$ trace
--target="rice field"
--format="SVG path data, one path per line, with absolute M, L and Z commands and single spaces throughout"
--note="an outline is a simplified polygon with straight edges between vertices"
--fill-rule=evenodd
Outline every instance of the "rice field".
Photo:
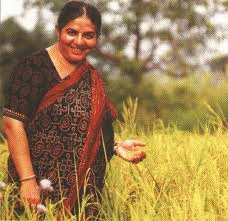
M 207 129 L 203 134 L 198 132 L 184 132 L 177 129 L 175 127 L 154 129 L 150 131 L 140 130 L 136 130 L 135 122 L 126 122 L 134 116 L 134 107 L 131 115 L 125 114 L 125 124 L 120 125 L 120 129 L 116 133 L 116 140 L 122 140 L 130 138 L 139 139 L 146 144 L 147 159 L 137 165 L 126 162 L 115 156 L 112 159 L 107 168 L 107 175 L 105 181 L 105 186 L 101 194 L 103 201 L 99 204 L 100 212 L 99 216 L 91 218 L 91 220 L 129 221 L 174 220 L 199 220 L 222 221 L 228 220 L 228 131 L 219 128 L 211 134 Z M 16 220 L 13 210 L 15 201 L 9 198 L 10 193 L 13 187 L 8 185 L 3 192 L 4 198 L 0 203 L 0 220 Z M 0 146 L 0 180 L 6 178 L 6 162 L 8 154 L 6 143 Z M 47 207 L 47 212 L 42 216 L 42 220 L 56 220 L 56 205 L 49 204 Z M 17 220 L 39 220 L 37 214 L 26 206 L 25 211 Z M 85 208 L 87 205 L 89 196 L 82 201 L 80 213 L 77 217 L 65 217 L 64 220 L 83 220 Z

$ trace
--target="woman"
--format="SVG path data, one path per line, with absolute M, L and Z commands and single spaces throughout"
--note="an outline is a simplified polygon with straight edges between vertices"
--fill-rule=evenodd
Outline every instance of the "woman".
M 51 180 L 54 190 L 50 197 L 52 202 L 56 202 L 62 198 L 66 198 L 64 205 L 69 210 L 74 208 L 88 171 L 91 171 L 89 179 L 93 185 L 93 190 L 102 188 L 106 162 L 115 152 L 125 160 L 137 163 L 145 157 L 144 151 L 132 151 L 132 147 L 143 145 L 139 142 L 132 141 L 118 144 L 114 149 L 112 121 L 116 118 L 116 113 L 112 104 L 106 96 L 104 84 L 99 74 L 85 59 L 92 49 L 96 47 L 97 41 L 100 34 L 101 22 L 101 17 L 99 12 L 95 7 L 83 2 L 71 1 L 65 5 L 60 14 L 56 27 L 58 39 L 57 43 L 50 47 L 42 50 L 31 55 L 21 62 L 15 71 L 10 90 L 3 113 L 4 129 L 8 142 L 10 152 L 9 165 L 9 179 L 20 184 L 20 194 L 22 199 L 33 205 L 37 205 L 41 199 L 38 184 L 43 178 Z

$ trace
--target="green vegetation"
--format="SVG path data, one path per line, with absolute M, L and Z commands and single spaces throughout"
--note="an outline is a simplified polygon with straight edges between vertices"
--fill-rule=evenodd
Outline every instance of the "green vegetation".
M 151 130 L 161 119 L 166 127 L 172 124 L 176 126 L 180 130 L 189 131 L 200 130 L 204 131 L 208 127 L 212 130 L 219 126 L 222 127 L 227 127 L 228 109 L 228 86 L 226 78 L 219 79 L 218 81 L 208 72 L 195 74 L 190 77 L 178 80 L 162 75 L 160 79 L 156 79 L 156 76 L 151 75 L 144 79 L 137 87 L 132 85 L 128 80 L 113 80 L 109 83 L 108 88 L 109 96 L 121 114 L 122 103 L 126 98 L 126 94 L 132 94 L 133 96 L 138 98 L 138 107 L 136 117 L 136 124 L 142 125 L 147 129 Z
M 102 33 L 98 41 L 97 49 L 92 52 L 88 58 L 103 75 L 107 82 L 107 90 L 118 111 L 121 111 L 123 102 L 129 96 L 139 99 L 137 123 L 142 124 L 149 130 L 154 128 L 155 121 L 162 120 L 167 127 L 171 122 L 181 130 L 192 131 L 200 124 L 203 131 L 206 123 L 216 120 L 207 107 L 212 107 L 225 122 L 227 115 L 227 91 L 226 78 L 227 70 L 226 66 L 227 60 L 225 55 L 221 55 L 216 46 L 212 47 L 208 42 L 220 42 L 226 33 L 226 27 L 221 23 L 213 23 L 217 13 L 223 14 L 227 12 L 227 1 L 214 0 L 208 1 L 203 0 L 197 1 L 176 1 L 167 0 L 163 1 L 133 0 L 99 0 L 95 5 L 100 9 L 103 18 Z M 33 30 L 27 30 L 20 25 L 16 16 L 2 22 L 0 29 L 1 40 L 0 45 L 0 115 L 4 100 L 4 93 L 10 84 L 11 75 L 17 63 L 33 52 L 52 45 L 55 41 L 54 24 L 52 30 L 47 31 L 46 26 L 49 22 L 45 16 L 44 9 L 53 12 L 53 16 L 57 16 L 66 1 L 54 0 L 24 0 L 24 16 L 32 9 L 36 9 L 34 16 L 38 20 Z
M 121 114 L 120 119 L 115 125 L 116 140 L 133 139 L 139 139 L 147 145 L 147 159 L 136 165 L 125 162 L 114 156 L 107 168 L 106 184 L 102 194 L 103 202 L 100 206 L 100 215 L 98 220 L 130 220 L 134 221 L 155 220 L 228 220 L 228 134 L 227 129 L 228 107 L 228 86 L 226 78 L 227 68 L 223 59 L 216 63 L 216 51 L 210 52 L 206 43 L 211 39 L 219 41 L 226 32 L 218 36 L 217 27 L 222 32 L 221 26 L 212 22 L 216 11 L 223 4 L 228 11 L 227 1 L 169 1 L 127 1 L 117 0 L 112 1 L 102 0 L 97 4 L 104 18 L 103 30 L 98 49 L 90 57 L 98 69 L 103 73 L 107 81 L 107 90 L 111 99 Z M 3 103 L 3 90 L 8 84 L 12 72 L 17 62 L 32 52 L 51 45 L 54 40 L 53 33 L 47 33 L 44 28 L 46 21 L 43 15 L 42 10 L 45 6 L 57 14 L 65 1 L 53 0 L 48 1 L 34 0 L 24 0 L 26 12 L 31 8 L 37 8 L 37 24 L 34 30 L 28 32 L 18 25 L 16 18 L 11 18 L 1 24 L 0 31 L 1 36 L 0 49 L 0 107 Z M 8 186 L 4 191 L 4 200 L 0 201 L 0 220 L 16 220 L 13 210 L 16 202 L 15 195 L 13 199 L 9 197 L 16 187 Z M 0 137 L 3 142 L 0 146 L 0 180 L 4 180 L 7 176 L 6 167 L 8 154 L 7 145 L 4 138 Z M 48 204 L 45 220 L 54 220 L 57 209 L 56 205 Z M 19 220 L 38 220 L 35 212 L 26 207 L 26 212 L 20 216 Z M 78 218 L 72 217 L 64 220 L 81 220 L 90 196 L 86 196 L 82 204 Z M 170 47 L 158 58 L 157 53 L 166 44 Z M 127 96 L 138 98 L 138 103 L 130 99 L 121 107 Z M 206 61 L 204 54 L 211 54 L 210 59 Z M 210 70 L 204 72 L 206 65 L 212 66 Z M 145 51 L 145 42 L 148 46 Z
M 117 157 L 113 157 L 107 169 L 106 185 L 102 193 L 103 202 L 100 206 L 100 218 L 96 220 L 110 220 L 114 221 L 125 220 L 139 221 L 148 220 L 228 220 L 228 133 L 219 120 L 219 114 L 214 120 L 218 128 L 211 133 L 210 127 L 205 127 L 203 133 L 199 133 L 197 129 L 191 132 L 185 132 L 178 129 L 174 126 L 165 127 L 161 122 L 149 131 L 145 130 L 142 126 L 136 125 L 137 103 L 129 99 L 124 105 L 123 118 L 123 122 L 116 122 L 116 140 L 122 140 L 130 138 L 139 139 L 146 143 L 147 153 L 147 158 L 142 162 L 136 165 L 124 161 Z M 8 187 L 5 193 L 5 200 L 0 202 L 0 208 L 1 220 L 9 220 L 13 219 L 12 207 L 9 207 L 9 203 L 14 204 L 8 197 L 12 187 Z M 5 171 L 6 159 L 8 155 L 6 149 L 6 145 L 1 145 L 0 171 Z M 54 220 L 56 209 L 54 205 L 48 205 L 48 211 L 45 220 Z M 36 220 L 36 214 L 27 208 L 27 218 L 23 214 L 19 220 Z M 89 201 L 86 197 L 82 204 L 81 212 L 80 216 L 83 217 L 83 211 Z M 1 172 L 0 178 L 4 178 L 7 173 Z M 78 220 L 75 218 L 65 218 L 65 220 Z M 214 111 L 211 106 L 207 106 L 210 111 Z

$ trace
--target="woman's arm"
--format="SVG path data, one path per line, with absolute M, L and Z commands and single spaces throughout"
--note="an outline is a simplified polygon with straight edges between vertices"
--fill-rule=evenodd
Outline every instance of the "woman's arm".
M 3 116 L 3 129 L 6 136 L 7 137 L 8 147 L 12 158 L 18 173 L 21 181 L 21 197 L 23 200 L 27 200 L 29 204 L 34 205 L 38 204 L 40 201 L 40 197 L 39 188 L 38 186 L 35 178 L 29 151 L 29 145 L 26 133 L 23 122 L 14 119 L 6 116 Z M 25 179 L 28 178 L 31 177 L 30 179 Z

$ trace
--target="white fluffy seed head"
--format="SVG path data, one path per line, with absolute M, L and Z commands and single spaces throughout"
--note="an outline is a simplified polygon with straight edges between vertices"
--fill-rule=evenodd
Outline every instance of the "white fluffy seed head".
M 6 187 L 6 184 L 2 181 L 0 181 L 0 189 L 2 189 Z
M 46 207 L 44 205 L 40 204 L 38 204 L 37 207 L 37 212 L 42 213 L 46 213 L 47 211 Z
M 51 181 L 47 179 L 44 179 L 40 181 L 40 186 L 42 190 L 46 190 L 50 192 L 54 191 L 53 190 L 53 187 L 51 185 Z

